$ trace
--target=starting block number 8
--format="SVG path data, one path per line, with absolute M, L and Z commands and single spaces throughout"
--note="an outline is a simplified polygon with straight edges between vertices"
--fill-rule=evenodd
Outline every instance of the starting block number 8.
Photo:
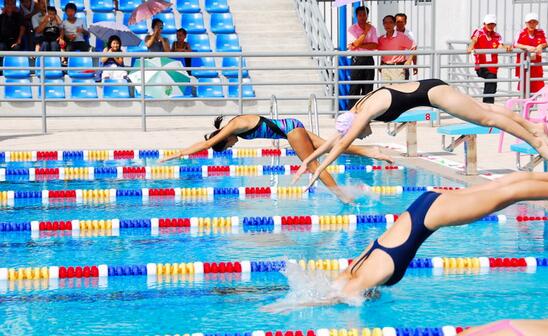
M 425 120 L 430 120 L 431 118 L 430 113 L 426 113 L 425 118 Z

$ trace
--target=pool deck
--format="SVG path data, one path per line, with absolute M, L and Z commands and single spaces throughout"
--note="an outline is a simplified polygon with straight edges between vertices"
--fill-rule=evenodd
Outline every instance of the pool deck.
M 49 134 L 41 135 L 41 119 L 4 119 L 0 129 L 0 151 L 42 150 L 109 149 L 166 149 L 183 147 L 203 138 L 203 134 L 212 129 L 213 117 L 170 117 L 168 118 L 149 118 L 148 123 L 148 132 L 141 132 L 140 118 L 111 118 L 107 119 L 91 118 L 74 118 L 52 119 L 48 121 Z M 509 151 L 509 146 L 514 140 L 507 136 L 503 153 L 497 153 L 499 135 L 479 135 L 478 140 L 478 166 L 480 173 L 495 176 L 515 171 L 515 154 Z M 444 152 L 441 147 L 441 137 L 437 132 L 435 127 L 430 127 L 429 123 L 419 123 L 417 132 L 419 153 L 424 157 L 433 157 L 445 160 L 449 165 L 453 163 L 464 164 L 463 146 L 458 147 L 453 153 Z M 398 164 L 429 170 L 437 174 L 471 184 L 485 182 L 487 176 L 464 176 L 456 170 L 422 158 L 409 158 L 402 156 L 400 150 L 385 148 L 384 151 L 392 154 Z M 355 144 L 376 144 L 405 146 L 405 130 L 395 137 L 389 136 L 386 132 L 386 124 L 376 123 L 373 127 L 373 136 L 365 140 L 359 140 Z M 324 115 L 320 120 L 320 132 L 323 137 L 333 134 L 333 119 Z M 272 143 L 266 139 L 255 141 L 239 141 L 237 147 L 268 147 Z M 455 119 L 442 120 L 443 125 L 461 122 Z M 301 121 L 307 120 L 306 116 L 300 116 Z M 541 172 L 542 164 L 536 169 Z M 288 146 L 283 141 L 281 146 Z

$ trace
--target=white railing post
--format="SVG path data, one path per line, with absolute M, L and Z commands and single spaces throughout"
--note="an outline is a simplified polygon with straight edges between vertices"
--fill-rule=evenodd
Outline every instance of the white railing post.
M 45 56 L 42 55 L 37 58 L 36 59 L 36 60 L 40 59 L 40 82 L 41 98 L 42 120 L 42 133 L 45 134 L 47 133 L 47 115 L 46 100 L 45 77 Z
M 140 62 L 141 84 L 141 114 L 142 130 L 146 132 L 147 128 L 146 121 L 146 108 L 145 89 L 146 86 L 145 81 L 145 68 L 144 64 L 145 58 L 142 56 L 140 56 Z

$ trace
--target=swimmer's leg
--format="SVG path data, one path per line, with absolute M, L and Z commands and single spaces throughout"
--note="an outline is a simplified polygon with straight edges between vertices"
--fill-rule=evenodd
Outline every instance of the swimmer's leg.
M 382 153 L 380 147 L 376 146 L 358 146 L 350 145 L 345 151 L 344 153 L 354 155 L 364 156 L 379 160 L 388 162 L 389 163 L 393 163 L 394 161 L 392 157 L 386 154 Z M 326 142 L 326 140 L 315 134 L 307 130 L 308 135 L 312 142 L 315 150 L 316 149 Z
M 468 193 L 447 193 L 443 194 L 433 203 L 426 216 L 424 225 L 432 230 L 447 226 L 452 226 L 470 223 L 496 211 L 498 211 L 516 202 L 530 200 L 548 200 L 548 181 L 542 179 L 526 179 L 503 185 L 496 189 L 496 193 L 489 189 Z

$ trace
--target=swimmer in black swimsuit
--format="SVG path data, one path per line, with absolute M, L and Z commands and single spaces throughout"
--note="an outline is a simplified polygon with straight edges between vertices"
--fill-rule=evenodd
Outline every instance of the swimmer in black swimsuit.
M 379 286 L 392 286 L 399 282 L 403 277 L 410 262 L 423 242 L 433 233 L 442 227 L 463 225 L 472 222 L 517 202 L 527 200 L 548 200 L 548 173 L 531 173 L 517 172 L 485 184 L 455 191 L 427 192 L 418 197 L 387 231 L 367 247 L 361 255 L 353 260 L 349 267 L 344 270 L 332 284 L 333 292 L 319 300 L 311 302 L 299 302 L 296 306 L 310 306 L 334 304 L 341 302 L 351 303 L 362 297 L 367 290 Z M 272 311 L 279 311 L 280 307 L 274 305 Z
M 363 138 L 371 134 L 370 122 L 374 120 L 387 122 L 395 120 L 404 112 L 415 107 L 426 106 L 439 108 L 456 117 L 475 124 L 498 128 L 525 141 L 535 148 L 543 158 L 548 160 L 548 138 L 545 127 L 542 123 L 534 124 L 502 106 L 482 103 L 452 87 L 438 79 L 428 79 L 419 81 L 382 87 L 370 93 L 358 101 L 350 111 L 342 114 L 337 118 L 336 128 L 339 133 L 327 141 L 310 156 L 304 160 L 301 167 L 294 176 L 294 183 L 306 170 L 306 166 L 311 160 L 315 160 L 329 150 L 329 154 L 318 168 L 310 181 L 310 186 L 317 179 L 317 175 L 329 165 L 357 138 Z

